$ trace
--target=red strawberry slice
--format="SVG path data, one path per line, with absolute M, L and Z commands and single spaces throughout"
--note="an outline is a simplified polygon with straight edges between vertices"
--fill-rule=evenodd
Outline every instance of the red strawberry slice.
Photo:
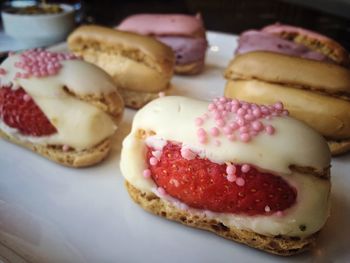
M 12 128 L 18 129 L 19 132 L 24 135 L 41 136 L 50 135 L 57 132 L 56 128 L 53 126 L 41 110 L 22 88 L 14 90 L 5 86 L 4 88 L 0 88 L 0 117 L 3 122 L 7 125 Z
M 243 178 L 245 182 L 243 186 L 239 186 L 237 182 L 231 182 L 227 179 L 226 168 L 226 164 L 217 164 L 212 162 L 207 159 L 201 159 L 197 156 L 195 159 L 191 160 L 184 159 L 181 155 L 181 145 L 168 142 L 164 148 L 157 164 L 149 166 L 152 178 L 158 186 L 163 188 L 171 196 L 194 208 L 209 210 L 215 212 L 223 212 L 239 214 L 256 215 L 265 215 L 284 210 L 292 206 L 296 200 L 296 190 L 280 177 L 272 174 L 260 172 L 256 169 L 252 167 L 248 172 L 242 173 L 240 165 L 236 165 L 237 170 L 236 172 L 237 178 Z M 148 160 L 152 157 L 153 148 L 148 148 L 147 156 Z

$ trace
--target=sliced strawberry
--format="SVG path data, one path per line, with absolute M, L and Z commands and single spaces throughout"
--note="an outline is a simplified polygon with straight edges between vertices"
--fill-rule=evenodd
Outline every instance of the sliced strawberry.
M 241 179 L 231 182 L 227 179 L 226 168 L 226 164 L 217 164 L 212 162 L 207 159 L 201 159 L 197 156 L 195 159 L 191 160 L 184 159 L 181 155 L 181 145 L 168 142 L 164 148 L 157 164 L 148 166 L 151 171 L 151 176 L 158 186 L 164 188 L 169 195 L 183 202 L 193 208 L 204 209 L 216 212 L 223 212 L 239 214 L 256 215 L 265 215 L 284 210 L 292 206 L 296 200 L 296 190 L 280 177 L 267 173 L 263 173 L 252 167 L 245 174 L 241 170 L 241 165 L 236 165 L 236 177 Z M 152 157 L 153 148 L 148 148 L 147 156 L 148 160 Z M 237 182 L 245 180 L 243 185 Z
M 12 128 L 18 129 L 19 132 L 24 135 L 41 136 L 50 135 L 57 132 L 56 128 L 53 126 L 41 110 L 22 88 L 14 90 L 5 86 L 4 88 L 0 88 L 0 117 L 3 122 L 7 125 Z

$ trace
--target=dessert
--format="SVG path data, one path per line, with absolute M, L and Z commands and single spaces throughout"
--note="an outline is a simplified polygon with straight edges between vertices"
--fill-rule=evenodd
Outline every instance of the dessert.
M 319 34 L 295 27 L 276 24 L 264 28 L 260 31 L 248 31 L 242 34 L 236 52 L 237 56 L 230 62 L 225 72 L 227 83 L 225 89 L 225 96 L 262 104 L 268 104 L 278 100 L 282 101 L 292 116 L 306 123 L 323 135 L 328 142 L 333 155 L 341 154 L 350 150 L 350 117 L 348 113 L 350 109 L 350 72 L 347 68 L 349 56 L 345 49 L 332 40 Z
M 147 211 L 187 225 L 211 231 L 219 235 L 271 253 L 282 255 L 291 255 L 309 249 L 315 241 L 317 234 L 326 222 L 329 212 L 330 172 L 330 153 L 326 142 L 319 134 L 301 122 L 288 117 L 288 113 L 280 102 L 268 106 L 252 104 L 223 97 L 215 99 L 212 103 L 181 97 L 168 96 L 153 101 L 140 110 L 135 116 L 130 134 L 123 141 L 120 168 L 126 180 L 126 187 L 132 199 Z
M 237 54 L 242 54 L 254 51 L 268 51 L 282 54 L 316 60 L 326 62 L 330 62 L 345 66 L 349 66 L 349 55 L 345 48 L 335 41 L 327 37 L 312 31 L 301 28 L 288 25 L 274 24 L 265 27 L 260 30 L 249 30 L 244 32 L 240 35 L 237 48 L 235 52 Z
M 111 139 L 115 132 L 123 110 L 123 102 L 113 81 L 108 74 L 96 66 L 78 59 L 74 55 L 66 53 L 58 53 L 37 49 L 11 55 L 0 65 L 0 136 L 10 141 L 27 148 L 45 157 L 63 165 L 75 167 L 89 166 L 97 163 L 106 157 L 111 147 Z
M 199 15 L 194 16 L 181 14 L 139 14 L 126 17 L 117 27 L 117 29 L 137 33 L 144 35 L 152 36 L 172 48 L 175 54 L 176 58 L 175 73 L 180 74 L 192 75 L 200 73 L 203 69 L 207 44 L 205 30 L 201 16 Z
M 68 45 L 70 50 L 75 54 L 82 57 L 83 59 L 100 67 L 110 74 L 117 85 L 120 89 L 120 92 L 124 99 L 126 106 L 134 108 L 139 108 L 151 100 L 158 97 L 158 93 L 167 91 L 173 73 L 174 59 L 174 55 L 172 51 L 169 47 L 150 37 L 138 35 L 134 33 L 124 32 L 104 27 L 91 25 L 78 27 L 68 38 Z

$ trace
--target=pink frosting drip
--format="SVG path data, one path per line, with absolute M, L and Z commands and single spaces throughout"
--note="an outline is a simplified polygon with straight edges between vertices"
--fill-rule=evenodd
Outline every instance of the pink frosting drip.
M 248 52 L 257 51 L 268 51 L 299 57 L 315 60 L 322 61 L 326 61 L 330 62 L 330 59 L 321 53 L 311 50 L 305 46 L 298 44 L 294 42 L 283 39 L 273 34 L 265 32 L 253 30 L 250 30 L 242 33 L 239 39 L 238 46 L 235 53 L 238 54 L 243 54 Z
M 173 35 L 192 36 L 196 31 L 204 29 L 202 20 L 200 16 L 193 16 L 181 14 L 174 14 L 170 15 L 160 14 L 136 14 L 128 17 L 120 23 L 117 27 L 120 30 L 135 32 L 144 35 Z

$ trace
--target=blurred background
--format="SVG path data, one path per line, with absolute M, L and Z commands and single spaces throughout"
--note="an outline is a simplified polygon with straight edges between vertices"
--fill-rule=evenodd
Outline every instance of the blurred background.
M 207 29 L 211 30 L 238 34 L 244 30 L 254 28 L 260 28 L 270 23 L 279 22 L 302 26 L 325 34 L 339 41 L 349 50 L 350 48 L 350 0 L 239 0 L 121 0 L 87 0 L 84 2 L 85 8 L 86 18 L 95 21 L 96 23 L 108 25 L 116 25 L 125 17 L 130 14 L 146 12 L 149 13 L 184 13 L 193 14 L 200 12 L 202 15 Z
M 78 14 L 77 19 L 85 23 L 94 23 L 111 26 L 118 24 L 122 19 L 131 14 L 140 13 L 177 13 L 194 14 L 198 12 L 202 14 L 206 27 L 209 30 L 238 34 L 246 29 L 259 28 L 268 24 L 276 22 L 286 23 L 300 26 L 320 32 L 337 40 L 350 50 L 350 0 L 236 0 L 92 0 L 78 1 L 73 0 L 69 1 L 58 1 L 61 3 L 68 3 L 76 6 Z M 10 1 L 1 1 L 3 9 L 5 3 Z M 46 1 L 50 3 L 56 1 Z

